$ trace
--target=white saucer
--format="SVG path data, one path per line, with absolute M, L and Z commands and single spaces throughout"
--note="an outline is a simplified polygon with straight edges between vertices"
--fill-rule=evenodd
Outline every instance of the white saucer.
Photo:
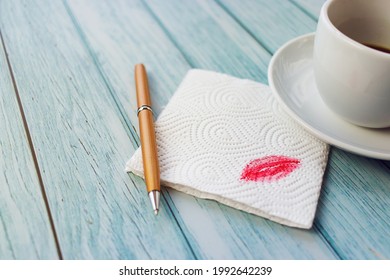
M 286 110 L 292 117 L 309 131 L 324 141 L 345 150 L 361 155 L 379 159 L 390 160 L 390 128 L 380 129 L 372 129 L 356 126 L 345 121 L 332 112 L 323 102 L 316 87 L 312 66 L 312 59 L 314 39 L 314 33 L 299 37 L 288 42 L 276 52 L 271 61 L 268 71 L 269 84 L 280 103 L 283 104 Z

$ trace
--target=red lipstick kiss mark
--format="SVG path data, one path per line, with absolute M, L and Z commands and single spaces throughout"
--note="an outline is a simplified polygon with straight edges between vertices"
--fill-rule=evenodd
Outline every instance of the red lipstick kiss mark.
M 300 164 L 300 160 L 292 158 L 285 156 L 266 156 L 266 157 L 255 159 L 249 162 L 243 170 L 240 179 L 246 181 L 269 181 L 278 180 L 285 177 L 298 168 Z

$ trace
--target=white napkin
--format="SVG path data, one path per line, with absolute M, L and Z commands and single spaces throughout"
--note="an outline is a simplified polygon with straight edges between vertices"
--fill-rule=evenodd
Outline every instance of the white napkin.
M 223 74 L 201 70 L 190 70 L 169 103 L 158 118 L 155 124 L 162 184 L 195 196 L 215 200 L 235 208 L 293 227 L 310 228 L 314 218 L 328 154 L 328 145 L 314 137 L 289 118 L 276 101 L 268 86 L 253 81 L 240 79 Z M 126 170 L 143 177 L 142 156 L 139 148 L 126 165 Z

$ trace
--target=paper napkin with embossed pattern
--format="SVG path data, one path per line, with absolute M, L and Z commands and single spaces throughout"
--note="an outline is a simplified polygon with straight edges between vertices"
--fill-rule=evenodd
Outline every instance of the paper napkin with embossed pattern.
M 253 81 L 240 79 L 223 74 L 201 70 L 190 70 L 169 103 L 155 122 L 162 184 L 201 198 L 212 199 L 235 208 L 293 227 L 310 228 L 314 218 L 328 154 L 328 145 L 308 133 L 290 118 L 280 107 L 268 86 Z M 126 164 L 126 170 L 143 176 L 142 156 L 139 148 Z

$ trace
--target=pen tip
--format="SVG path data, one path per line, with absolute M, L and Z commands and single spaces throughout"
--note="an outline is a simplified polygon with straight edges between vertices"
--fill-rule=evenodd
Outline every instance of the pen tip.
M 155 215 L 157 215 L 159 211 L 160 195 L 160 191 L 154 190 L 149 192 L 149 197 L 154 211 Z

